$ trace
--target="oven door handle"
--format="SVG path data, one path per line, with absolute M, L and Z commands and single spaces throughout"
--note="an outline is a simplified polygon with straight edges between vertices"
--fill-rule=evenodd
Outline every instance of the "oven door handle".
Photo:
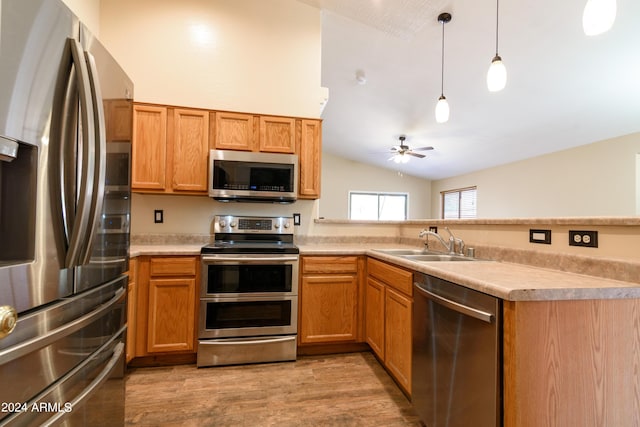
M 291 257 L 283 256 L 270 256 L 262 257 L 258 256 L 256 257 L 252 256 L 250 257 L 228 256 L 221 256 L 217 255 L 213 256 L 202 255 L 202 261 L 205 263 L 227 263 L 231 262 L 236 263 L 263 263 L 267 262 L 272 263 L 274 262 L 279 263 L 298 261 L 298 256 Z

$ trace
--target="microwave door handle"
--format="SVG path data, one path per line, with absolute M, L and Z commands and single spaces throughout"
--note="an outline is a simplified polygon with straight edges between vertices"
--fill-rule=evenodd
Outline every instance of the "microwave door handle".
M 93 171 L 93 184 L 90 203 L 90 211 L 88 215 L 88 220 L 86 237 L 82 255 L 79 263 L 83 265 L 89 263 L 91 255 L 96 225 L 102 212 L 105 187 L 106 149 L 105 119 L 99 80 L 95 59 L 88 51 L 84 55 L 86 60 L 88 76 L 90 84 L 94 127 L 90 132 L 93 130 L 94 158 L 95 167 Z
M 93 104 L 91 100 L 91 90 L 87 65 L 83 55 L 81 46 L 77 40 L 69 37 L 68 42 L 70 44 L 73 62 L 76 72 L 80 105 L 80 115 L 82 134 L 82 138 L 79 150 L 81 164 L 79 174 L 76 214 L 69 241 L 69 247 L 66 257 L 65 264 L 66 268 L 75 267 L 81 264 L 82 251 L 86 237 L 89 232 L 88 227 L 91 204 L 91 194 L 87 194 L 92 191 L 95 171 L 95 158 L 94 154 L 95 144 L 94 123 Z

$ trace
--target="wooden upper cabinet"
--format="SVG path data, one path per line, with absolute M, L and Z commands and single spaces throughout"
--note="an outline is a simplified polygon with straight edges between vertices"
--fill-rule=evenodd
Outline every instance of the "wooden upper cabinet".
M 173 120 L 169 143 L 171 147 L 172 180 L 171 187 L 176 192 L 183 191 L 207 193 L 207 184 L 209 139 L 209 112 L 204 110 L 186 109 L 172 109 Z
M 215 149 L 252 151 L 256 150 L 256 137 L 257 130 L 255 126 L 256 121 L 254 115 L 228 112 L 215 112 L 210 115 L 215 116 L 215 120 L 212 119 L 212 125 L 211 123 L 213 146 Z
M 295 153 L 295 118 L 267 116 L 260 116 L 260 131 L 259 152 L 287 153 L 291 154 Z
M 298 191 L 300 199 L 318 199 L 320 195 L 321 169 L 321 120 L 313 120 L 303 119 L 297 121 L 297 151 L 299 159 L 299 186 Z
M 133 108 L 132 168 L 132 189 L 151 190 L 164 190 L 166 181 L 166 161 L 167 107 L 136 104 Z
M 124 99 L 116 99 L 114 100 L 103 100 L 105 117 L 106 133 L 107 142 L 127 142 L 132 140 L 132 101 Z

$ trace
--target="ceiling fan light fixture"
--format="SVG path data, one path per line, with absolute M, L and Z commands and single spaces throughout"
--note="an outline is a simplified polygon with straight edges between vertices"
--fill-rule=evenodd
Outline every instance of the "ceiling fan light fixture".
M 588 0 L 583 11 L 583 29 L 585 34 L 589 36 L 593 36 L 601 34 L 609 30 L 613 26 L 616 16 L 617 5 L 616 4 L 616 0 Z
M 444 123 L 448 121 L 449 117 L 450 109 L 443 90 L 444 86 L 444 24 L 450 22 L 452 18 L 451 14 L 447 13 L 442 13 L 438 16 L 438 20 L 442 25 L 442 40 L 441 63 L 441 94 L 436 105 L 435 112 L 436 122 L 440 123 Z
M 496 92 L 502 90 L 506 86 L 507 78 L 507 73 L 506 68 L 500 56 L 496 55 L 493 59 L 489 68 L 487 75 L 487 84 L 489 92 Z
M 441 95 L 436 105 L 435 112 L 436 121 L 439 123 L 444 123 L 448 121 L 450 113 L 450 110 L 448 102 L 445 96 Z

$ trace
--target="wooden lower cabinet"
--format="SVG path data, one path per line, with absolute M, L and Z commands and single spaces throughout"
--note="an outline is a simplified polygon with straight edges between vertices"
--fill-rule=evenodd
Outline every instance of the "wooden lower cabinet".
M 409 297 L 387 286 L 385 297 L 385 365 L 396 379 L 409 394 L 411 391 L 412 336 L 412 299 Z
M 379 359 L 384 361 L 385 349 L 385 285 L 372 277 L 368 277 L 367 280 L 365 294 L 365 339 Z
M 553 426 L 640 426 L 640 299 L 610 299 L 606 300 L 521 301 L 503 301 L 504 316 L 503 323 L 504 344 L 503 349 L 504 379 L 503 403 L 504 427 Z
M 364 263 L 364 258 L 355 256 L 302 256 L 301 261 L 301 276 L 299 294 L 299 344 L 310 344 L 350 342 L 362 341 L 361 327 L 362 307 L 361 277 L 360 272 Z
M 196 349 L 197 317 L 197 288 L 199 281 L 199 256 L 144 256 L 138 258 L 138 291 L 136 343 L 136 357 L 184 352 L 195 353 Z
M 412 290 L 413 272 L 370 258 L 366 261 L 368 274 L 366 283 L 365 318 L 365 333 L 366 341 L 383 364 L 407 395 L 411 395 L 412 310 L 413 306 Z

